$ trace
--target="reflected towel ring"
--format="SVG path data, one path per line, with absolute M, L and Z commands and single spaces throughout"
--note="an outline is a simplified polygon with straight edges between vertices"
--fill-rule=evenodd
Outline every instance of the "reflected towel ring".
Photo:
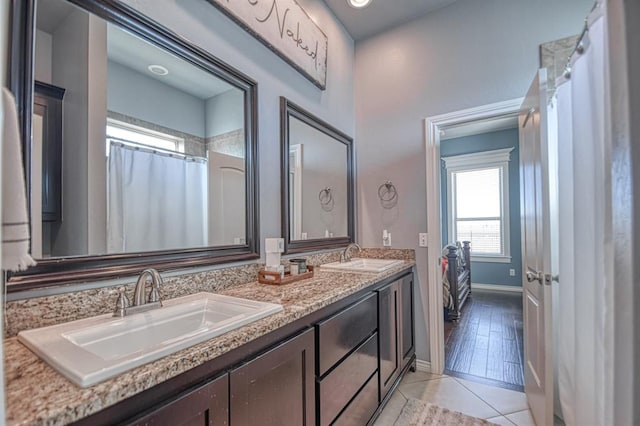
M 331 187 L 326 187 L 319 192 L 318 197 L 321 207 L 325 211 L 332 211 L 334 206 L 334 200 Z
M 397 198 L 398 194 L 396 188 L 391 181 L 387 181 L 378 188 L 378 195 L 381 201 L 386 202 L 390 202 Z
M 398 192 L 396 188 L 391 181 L 388 181 L 378 187 L 378 195 L 381 204 L 383 208 L 387 209 L 391 209 L 397 205 L 398 197 Z

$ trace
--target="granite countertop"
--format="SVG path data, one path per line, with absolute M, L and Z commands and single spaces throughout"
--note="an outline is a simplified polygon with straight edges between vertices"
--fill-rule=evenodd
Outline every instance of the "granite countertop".
M 313 278 L 282 286 L 260 284 L 256 281 L 237 285 L 221 290 L 221 294 L 282 304 L 285 311 L 257 321 L 202 343 L 190 347 L 158 360 L 136 368 L 88 388 L 80 388 L 70 382 L 12 337 L 4 340 L 6 395 L 6 415 L 8 425 L 63 425 L 85 417 L 154 386 L 206 362 L 246 343 L 344 298 L 399 272 L 409 269 L 416 263 L 411 260 L 405 260 L 404 264 L 379 274 L 367 273 L 353 273 L 318 270 Z

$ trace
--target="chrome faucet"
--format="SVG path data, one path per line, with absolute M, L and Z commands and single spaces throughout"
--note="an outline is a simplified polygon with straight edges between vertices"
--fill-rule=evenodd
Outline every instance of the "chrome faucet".
M 114 316 L 119 317 L 123 317 L 127 315 L 146 311 L 162 307 L 162 305 L 159 288 L 163 281 L 157 270 L 150 268 L 142 271 L 136 283 L 134 293 L 133 306 L 130 302 L 126 295 L 124 287 L 120 288 Z M 148 298 L 145 298 L 145 292 L 147 283 L 149 278 L 151 279 L 151 289 Z
M 356 243 L 351 243 L 346 247 L 341 255 L 340 260 L 341 263 L 349 262 L 351 259 L 351 255 L 350 250 L 353 248 L 357 248 L 359 253 L 361 251 L 361 247 Z

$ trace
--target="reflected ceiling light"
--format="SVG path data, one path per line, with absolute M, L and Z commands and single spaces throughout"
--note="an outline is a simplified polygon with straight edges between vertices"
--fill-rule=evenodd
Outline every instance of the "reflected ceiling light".
M 168 69 L 163 66 L 155 64 L 148 66 L 148 70 L 153 73 L 157 75 L 163 76 L 168 74 L 169 73 Z
M 365 7 L 370 4 L 371 0 L 347 0 L 349 5 L 352 7 L 357 8 L 361 8 Z

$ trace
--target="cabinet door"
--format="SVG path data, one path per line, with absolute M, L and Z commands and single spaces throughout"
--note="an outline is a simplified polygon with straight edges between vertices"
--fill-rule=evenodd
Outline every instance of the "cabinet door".
M 228 425 L 228 374 L 220 377 L 184 394 L 130 424 L 138 426 L 221 426 Z
M 42 118 L 42 133 L 38 139 L 36 135 L 34 143 L 41 143 L 40 147 L 33 147 L 39 158 L 33 160 L 40 162 L 42 167 L 35 167 L 34 170 L 41 170 L 42 176 L 38 178 L 39 187 L 41 192 L 41 213 L 42 221 L 49 222 L 58 222 L 62 220 L 62 126 L 62 118 L 63 110 L 62 101 L 65 90 L 58 87 L 42 83 L 36 82 L 34 88 L 34 114 Z M 37 175 L 30 178 L 35 179 Z
M 401 365 L 399 322 L 399 281 L 396 281 L 378 290 L 379 316 L 379 360 L 380 382 L 380 402 L 384 398 L 400 373 Z
M 414 322 L 414 303 L 413 280 L 413 275 L 409 275 L 400 281 L 400 291 L 401 307 L 400 311 L 401 323 L 401 342 L 402 368 L 404 368 L 410 360 L 415 352 L 414 335 L 415 337 Z
M 248 426 L 259 425 L 264 426 L 313 425 L 315 421 L 314 330 L 311 329 L 283 343 L 234 370 L 230 374 L 230 418 L 232 426 Z

